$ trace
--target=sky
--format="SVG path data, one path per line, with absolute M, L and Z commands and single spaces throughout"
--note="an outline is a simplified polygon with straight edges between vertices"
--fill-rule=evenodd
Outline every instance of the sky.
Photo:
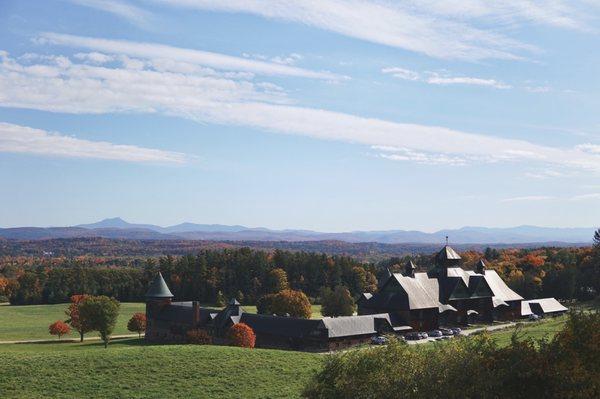
M 344 1 L 174 0 L 0 0 L 0 227 L 74 225 L 119 216 L 130 222 L 166 225 L 189 222 L 335 231 L 400 229 L 429 231 L 466 226 L 506 227 L 526 224 L 559 227 L 594 227 L 600 216 L 600 0 L 503 1 L 471 0 Z

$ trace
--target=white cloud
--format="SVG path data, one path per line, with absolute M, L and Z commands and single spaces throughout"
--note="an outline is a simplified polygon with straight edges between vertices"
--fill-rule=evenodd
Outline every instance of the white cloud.
M 72 3 L 102 11 L 107 12 L 129 21 L 137 25 L 146 26 L 152 18 L 152 14 L 140 8 L 122 1 L 108 0 L 68 0 Z
M 0 152 L 30 154 L 61 157 L 102 159 L 141 163 L 168 163 L 181 164 L 187 162 L 189 157 L 182 153 L 166 151 L 130 145 L 123 145 L 100 141 L 85 140 L 24 126 L 0 122 Z
M 584 144 L 578 145 L 575 148 L 582 151 L 589 153 L 596 154 L 600 154 L 600 145 L 588 143 Z
M 201 65 L 222 70 L 244 71 L 258 74 L 291 76 L 330 80 L 339 80 L 347 78 L 328 72 L 318 72 L 292 66 L 254 60 L 217 53 L 198 50 L 174 47 L 166 45 L 119 40 L 112 40 L 52 33 L 43 33 L 38 41 L 42 43 L 48 42 L 53 44 L 79 48 L 86 48 L 98 52 L 103 52 L 109 54 L 116 54 L 145 59 L 165 60 L 188 63 L 194 65 Z
M 97 52 L 91 52 L 89 53 L 77 53 L 73 56 L 77 59 L 88 62 L 94 64 L 105 64 L 114 61 L 114 57 L 112 56 Z
M 567 201 L 578 201 L 595 200 L 600 199 L 600 193 L 588 193 L 584 194 L 562 197 L 550 196 L 538 196 L 534 195 L 530 196 L 514 197 L 501 200 L 501 202 L 531 202 L 552 200 Z
M 503 199 L 502 198 L 501 202 L 526 202 L 539 201 L 543 201 L 555 199 L 555 197 L 549 196 L 521 196 L 519 197 L 515 197 Z
M 547 86 L 525 86 L 525 90 L 531 93 L 546 93 L 551 91 L 552 90 L 551 87 Z
M 588 194 L 583 194 L 574 196 L 570 198 L 570 200 L 575 201 L 591 200 L 600 199 L 600 193 L 590 193 Z
M 109 67 L 69 62 L 57 62 L 58 57 L 29 62 L 11 58 L 4 51 L 0 56 L 0 105 L 5 106 L 66 113 L 160 113 L 189 119 L 203 123 L 244 126 L 278 133 L 300 135 L 323 140 L 331 140 L 365 145 L 394 147 L 398 149 L 394 158 L 422 162 L 455 163 L 526 161 L 532 166 L 552 165 L 556 168 L 576 168 L 600 172 L 600 156 L 577 148 L 556 148 L 535 144 L 525 141 L 464 132 L 443 127 L 394 122 L 319 109 L 294 106 L 281 89 L 267 82 L 255 82 L 194 70 L 183 73 L 178 66 L 171 72 L 168 65 L 159 70 L 153 60 L 148 60 L 142 70 L 125 65 Z
M 455 77 L 441 76 L 436 73 L 432 73 L 428 78 L 427 76 L 426 82 L 431 84 L 446 85 L 460 84 L 467 85 L 485 86 L 492 87 L 498 89 L 507 89 L 511 88 L 511 86 L 502 82 L 492 79 L 486 79 L 471 77 Z
M 498 89 L 509 89 L 511 86 L 503 82 L 492 79 L 486 79 L 473 77 L 457 76 L 450 76 L 446 74 L 441 74 L 437 72 L 426 71 L 422 73 L 399 67 L 382 68 L 382 73 L 386 74 L 390 74 L 394 77 L 405 80 L 426 82 L 424 83 L 439 85 L 454 85 L 458 84 L 463 85 L 471 85 L 492 87 Z
M 421 53 L 434 57 L 473 60 L 490 58 L 509 59 L 521 58 L 523 53 L 536 52 L 536 47 L 514 40 L 502 32 L 511 32 L 505 27 L 527 23 L 534 23 L 556 27 L 581 30 L 585 28 L 589 15 L 581 11 L 581 1 L 551 0 L 540 1 L 512 0 L 498 2 L 483 0 L 467 0 L 458 2 L 450 0 L 418 0 L 398 2 L 370 0 L 296 0 L 292 1 L 224 0 L 154 0 L 155 3 L 162 3 L 166 5 L 227 12 L 249 13 L 267 18 L 300 23 L 371 42 Z
M 382 73 L 386 74 L 390 74 L 394 77 L 405 80 L 416 81 L 422 79 L 419 73 L 408 69 L 397 67 L 382 68 Z

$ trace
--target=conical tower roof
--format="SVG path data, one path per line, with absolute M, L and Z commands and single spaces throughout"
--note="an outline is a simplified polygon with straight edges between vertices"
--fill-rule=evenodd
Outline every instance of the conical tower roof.
M 174 295 L 172 294 L 163 278 L 162 274 L 159 271 L 151 283 L 145 296 L 147 298 L 173 298 Z

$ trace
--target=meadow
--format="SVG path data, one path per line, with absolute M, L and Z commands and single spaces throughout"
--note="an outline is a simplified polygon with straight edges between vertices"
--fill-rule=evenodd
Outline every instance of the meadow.
M 0 345 L 0 397 L 4 399 L 11 398 L 42 398 L 51 397 L 74 398 L 179 398 L 183 397 L 216 398 L 298 398 L 302 388 L 320 366 L 322 355 L 298 352 L 216 346 L 174 345 L 144 345 L 141 339 L 114 340 L 105 350 L 99 342 L 72 343 Z
M 57 320 L 66 320 L 65 312 L 69 304 L 53 304 L 51 305 L 28 305 L 20 306 L 0 305 L 0 341 L 17 340 L 42 339 L 51 339 L 55 338 L 48 334 L 48 325 Z M 121 303 L 120 315 L 113 335 L 128 334 L 132 334 L 126 328 L 127 322 L 132 315 L 137 312 L 145 312 L 145 303 Z M 312 305 L 312 318 L 321 318 L 320 305 Z M 248 305 L 242 305 L 244 310 L 251 313 L 256 313 L 256 306 Z M 78 338 L 77 332 L 72 332 L 67 338 Z M 91 333 L 86 336 L 96 336 L 96 333 Z

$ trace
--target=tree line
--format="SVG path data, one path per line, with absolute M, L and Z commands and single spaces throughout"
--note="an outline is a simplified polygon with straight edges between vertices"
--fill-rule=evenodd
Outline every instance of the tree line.
M 327 289 L 334 290 L 344 286 L 355 300 L 362 292 L 373 292 L 377 290 L 378 279 L 384 279 L 388 269 L 394 272 L 402 272 L 405 262 L 413 260 L 421 272 L 432 268 L 434 254 L 423 254 L 388 258 L 377 263 L 364 263 L 352 257 L 311 252 L 273 251 L 255 250 L 248 248 L 227 249 L 204 249 L 194 255 L 151 257 L 97 257 L 93 256 L 63 257 L 0 257 L 0 301 L 7 300 L 14 304 L 35 304 L 68 302 L 70 296 L 76 294 L 105 295 L 123 301 L 142 301 L 148 285 L 157 271 L 161 271 L 177 300 L 193 300 L 221 305 L 229 298 L 236 298 L 242 303 L 255 304 L 262 296 L 282 291 L 280 278 L 285 278 L 285 288 L 302 291 L 313 300 L 328 295 Z M 600 232 L 596 232 L 595 245 L 588 247 L 520 249 L 499 249 L 487 248 L 484 252 L 470 251 L 461 252 L 464 268 L 471 270 L 482 257 L 490 269 L 495 269 L 511 288 L 526 298 L 533 298 L 550 296 L 566 300 L 572 299 L 587 300 L 598 296 L 600 292 Z
M 353 295 L 357 296 L 364 292 L 373 291 L 377 288 L 376 267 L 372 264 L 364 264 L 350 257 L 300 252 L 277 251 L 271 252 L 242 248 L 219 250 L 204 250 L 195 255 L 173 256 L 146 259 L 142 262 L 137 258 L 133 266 L 108 266 L 103 262 L 101 266 L 94 266 L 93 262 L 85 261 L 75 262 L 71 259 L 51 266 L 33 261 L 27 266 L 6 262 L 0 270 L 0 296 L 4 295 L 12 304 L 35 304 L 68 302 L 70 297 L 77 294 L 102 295 L 113 297 L 121 301 L 143 301 L 145 292 L 152 278 L 160 270 L 176 299 L 181 301 L 196 300 L 206 303 L 214 303 L 225 298 L 236 298 L 243 303 L 254 303 L 265 294 L 277 293 L 282 289 L 277 270 L 282 271 L 286 288 L 303 291 L 308 297 L 316 298 L 323 287 L 335 288 L 342 285 L 348 288 Z

